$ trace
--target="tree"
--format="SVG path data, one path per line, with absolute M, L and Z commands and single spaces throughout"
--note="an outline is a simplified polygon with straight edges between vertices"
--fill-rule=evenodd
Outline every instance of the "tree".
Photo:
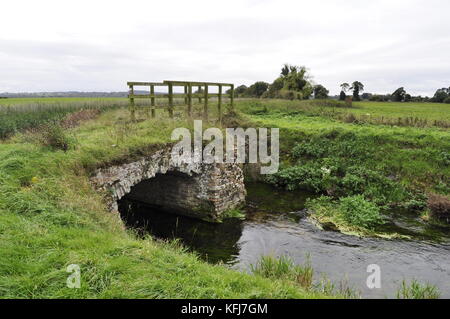
M 344 93 L 348 91 L 350 87 L 351 86 L 347 83 L 342 83 L 340 86 L 342 90 Z
M 268 90 L 264 95 L 264 97 L 273 98 L 278 97 L 280 90 L 282 90 L 282 89 L 284 85 L 284 81 L 283 77 L 279 77 L 269 86 Z
M 316 99 L 326 99 L 328 98 L 329 90 L 327 90 L 324 86 L 319 84 L 320 85 L 315 85 L 313 91 L 315 100 Z
M 234 92 L 236 96 L 246 95 L 245 94 L 248 88 L 246 85 L 241 85 L 236 88 L 235 88 Z
M 412 100 L 412 96 L 409 94 L 405 94 L 404 102 L 411 102 Z
M 269 87 L 268 91 L 264 95 L 264 97 L 273 97 L 293 99 L 309 99 L 313 92 L 313 86 L 311 83 L 307 70 L 304 66 L 298 66 L 286 64 L 281 68 L 281 74 Z
M 288 64 L 284 64 L 281 71 L 281 76 L 282 76 L 286 77 L 289 73 L 290 72 L 290 68 Z
M 339 95 L 339 100 L 344 101 L 345 101 L 347 96 L 346 97 L 346 92 L 349 90 L 350 86 L 349 84 L 345 82 L 340 85 L 341 89 L 340 96 Z
M 391 96 L 392 100 L 392 101 L 399 102 L 403 102 L 405 99 L 406 92 L 404 88 L 402 87 L 399 88 L 393 92 Z
M 433 102 L 442 103 L 449 97 L 450 89 L 450 88 L 441 88 L 443 89 L 438 89 L 434 95 L 434 96 L 432 99 Z
M 365 100 L 370 100 L 370 97 L 373 95 L 370 93 L 363 93 L 361 96 L 362 99 Z
M 269 84 L 265 82 L 261 81 L 258 81 L 251 85 L 246 91 L 246 95 L 254 97 L 261 97 L 267 90 L 269 86 Z
M 360 98 L 359 93 L 362 91 L 364 91 L 364 86 L 361 82 L 357 81 L 356 81 L 354 82 L 353 82 L 351 87 L 349 89 L 353 91 L 353 99 L 356 101 L 360 101 Z

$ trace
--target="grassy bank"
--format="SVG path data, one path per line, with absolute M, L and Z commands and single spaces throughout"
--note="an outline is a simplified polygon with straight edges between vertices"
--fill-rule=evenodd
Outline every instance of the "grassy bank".
M 308 291 L 293 283 L 283 280 L 276 280 L 229 270 L 224 266 L 207 264 L 175 243 L 156 242 L 151 238 L 139 239 L 132 233 L 124 229 L 119 217 L 108 213 L 100 194 L 95 193 L 88 180 L 89 175 L 95 168 L 114 162 L 126 160 L 151 152 L 153 148 L 168 141 L 172 128 L 189 125 L 181 120 L 150 120 L 136 124 L 127 123 L 128 111 L 120 109 L 103 113 L 99 118 L 67 131 L 75 142 L 66 152 L 47 147 L 35 142 L 33 134 L 17 134 L 13 137 L 0 143 L 0 257 L 0 297 L 5 298 L 260 298 L 324 298 L 324 293 Z M 67 267 L 71 264 L 78 264 L 81 269 L 81 289 L 66 288 Z
M 129 231 L 125 230 L 119 217 L 108 213 L 100 194 L 95 193 L 89 182 L 89 176 L 95 168 L 135 158 L 150 153 L 160 145 L 167 143 L 174 127 L 191 127 L 177 112 L 175 120 L 168 120 L 163 112 L 158 112 L 158 119 L 130 124 L 128 110 L 117 108 L 109 111 L 106 107 L 98 118 L 63 132 L 70 137 L 70 144 L 64 152 L 48 146 L 33 132 L 18 132 L 10 138 L 0 141 L 0 258 L 0 297 L 7 298 L 259 298 L 322 298 L 334 293 L 328 289 L 319 290 L 306 289 L 286 275 L 276 277 L 258 272 L 254 275 L 232 271 L 223 266 L 207 264 L 175 243 L 162 243 L 149 238 L 142 240 Z M 231 119 L 234 124 L 280 128 L 282 165 L 279 173 L 269 178 L 270 183 L 290 189 L 301 188 L 327 195 L 321 201 L 311 202 L 310 207 L 324 214 L 316 214 L 316 218 L 325 218 L 345 231 L 370 232 L 377 233 L 377 226 L 372 217 L 375 209 L 381 210 L 388 205 L 402 205 L 419 212 L 427 210 L 427 193 L 448 196 L 450 135 L 447 129 L 433 124 L 433 118 L 423 129 L 413 125 L 400 127 L 370 123 L 349 123 L 332 114 L 342 106 L 280 101 L 242 100 L 235 103 L 241 119 Z M 67 267 L 71 264 L 79 264 L 81 269 L 81 289 L 66 288 Z M 363 204 L 356 206 L 361 218 L 345 212 L 354 209 L 352 196 L 359 196 Z M 447 121 L 448 113 L 442 112 L 441 119 Z M 62 114 L 57 119 L 63 119 L 68 114 Z M 292 268 L 295 274 L 300 268 Z
M 336 101 L 304 101 L 247 100 L 239 101 L 237 107 L 242 115 L 242 122 L 249 126 L 280 127 L 281 167 L 279 173 L 266 177 L 269 183 L 289 189 L 303 189 L 325 195 L 320 201 L 310 202 L 309 207 L 319 213 L 312 216 L 322 222 L 333 223 L 335 227 L 343 231 L 361 234 L 376 234 L 381 223 L 380 218 L 391 206 L 399 207 L 429 215 L 430 199 L 437 195 L 443 204 L 450 193 L 450 133 L 448 129 L 435 124 L 435 120 L 439 117 L 442 123 L 450 121 L 450 106 L 440 104 L 427 104 L 422 107 L 431 112 L 425 112 L 416 105 L 401 103 L 391 106 L 368 103 L 356 104 L 356 108 L 346 108 Z M 370 112 L 378 116 L 382 114 L 385 119 L 394 119 L 400 116 L 418 118 L 418 122 L 429 123 L 419 128 L 413 122 L 399 126 L 368 120 L 347 122 L 346 117 L 357 118 L 361 112 Z M 357 205 L 339 203 L 345 198 L 351 198 L 361 194 Z M 448 207 L 440 211 L 431 212 L 431 216 L 448 218 Z M 389 112 L 385 112 L 385 108 L 394 108 Z M 346 214 L 348 208 L 351 212 Z

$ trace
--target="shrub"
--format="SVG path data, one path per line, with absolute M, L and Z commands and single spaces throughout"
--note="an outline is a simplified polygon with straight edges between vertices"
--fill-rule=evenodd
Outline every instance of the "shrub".
M 356 195 L 354 196 L 341 198 L 339 201 L 339 209 L 341 212 L 344 219 L 351 224 L 361 227 L 370 229 L 374 227 L 383 223 L 383 220 L 380 214 L 379 208 L 374 204 L 368 201 L 361 195 Z
M 339 186 L 338 190 L 342 196 L 344 194 L 349 195 L 364 194 L 365 197 L 381 205 L 391 202 L 396 202 L 400 201 L 405 197 L 406 193 L 405 189 L 396 181 L 384 176 L 379 172 L 362 167 L 354 166 L 348 168 L 344 177 L 339 182 Z
M 435 218 L 449 222 L 450 220 L 450 200 L 447 196 L 431 193 L 428 196 L 428 200 L 427 205 L 431 212 L 431 216 Z
M 285 168 L 274 174 L 266 176 L 266 181 L 269 183 L 279 187 L 283 187 L 289 190 L 302 189 L 318 192 L 325 191 L 326 186 L 323 179 L 323 173 L 321 169 L 313 166 L 307 165 L 302 166 L 296 166 Z
M 409 286 L 403 280 L 401 288 L 397 292 L 397 298 L 400 299 L 440 299 L 440 292 L 435 286 L 428 284 L 423 285 L 414 279 Z
M 43 146 L 47 146 L 53 149 L 66 151 L 73 146 L 74 146 L 75 142 L 73 138 L 67 135 L 63 128 L 59 125 L 55 124 L 49 124 L 42 126 L 38 134 L 39 141 Z

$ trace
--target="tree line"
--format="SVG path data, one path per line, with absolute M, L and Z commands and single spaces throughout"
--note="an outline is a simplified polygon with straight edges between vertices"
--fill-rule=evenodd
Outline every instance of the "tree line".
M 317 99 L 330 99 L 329 90 L 320 84 L 314 84 L 311 77 L 308 72 L 306 67 L 284 64 L 279 75 L 271 84 L 263 81 L 258 81 L 249 86 L 241 85 L 235 88 L 235 97 L 242 97 L 271 98 L 306 100 L 312 98 Z M 346 82 L 340 85 L 341 91 L 337 99 L 344 101 L 350 97 L 354 101 L 358 101 L 365 100 L 383 102 L 391 101 L 396 102 L 425 102 L 450 103 L 450 87 L 438 89 L 432 98 L 419 96 L 413 96 L 405 91 L 405 87 L 400 87 L 390 94 L 382 94 L 362 93 L 364 90 L 364 84 L 359 81 L 355 81 L 350 84 Z

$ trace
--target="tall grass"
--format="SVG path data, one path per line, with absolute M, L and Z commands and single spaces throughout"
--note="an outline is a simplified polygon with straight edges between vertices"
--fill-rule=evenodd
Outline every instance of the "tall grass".
M 12 135 L 17 132 L 23 130 L 37 127 L 50 122 L 57 122 L 63 119 L 68 114 L 85 109 L 93 109 L 102 111 L 127 106 L 127 101 L 125 100 L 110 101 L 110 100 L 105 101 L 99 100 L 89 99 L 84 101 L 58 102 L 49 103 L 35 102 L 24 104 L 17 104 L 1 106 L 0 109 L 0 138 L 5 138 Z
M 305 262 L 301 265 L 297 265 L 290 257 L 283 255 L 279 257 L 269 256 L 261 256 L 258 262 L 251 266 L 251 272 L 256 275 L 266 278 L 288 282 L 301 287 L 307 291 L 312 292 L 336 296 L 342 298 L 352 299 L 361 297 L 359 293 L 347 285 L 345 281 L 341 281 L 338 286 L 325 277 L 316 283 L 314 283 L 314 270 L 311 263 L 311 259 L 309 254 L 307 254 Z
M 365 124 L 369 124 L 406 127 L 417 127 L 422 128 L 429 127 L 450 128 L 450 106 L 437 103 L 388 103 L 358 102 L 352 107 L 347 107 L 344 102 L 332 100 L 314 100 L 296 101 L 276 100 L 268 99 L 264 100 L 249 99 L 238 101 L 240 109 L 246 113 L 258 115 L 266 114 L 283 113 L 290 115 L 301 114 L 309 116 L 318 116 L 337 120 L 344 123 Z
M 255 274 L 263 277 L 275 279 L 281 279 L 293 281 L 302 287 L 308 290 L 312 288 L 314 271 L 311 265 L 310 258 L 308 256 L 304 265 L 296 265 L 290 257 L 284 255 L 276 259 L 274 256 L 262 256 L 256 265 L 251 265 L 251 271 Z
M 440 293 L 438 289 L 434 286 L 429 284 L 422 284 L 415 280 L 413 280 L 409 285 L 403 280 L 401 287 L 397 293 L 397 298 L 400 299 L 440 299 Z

